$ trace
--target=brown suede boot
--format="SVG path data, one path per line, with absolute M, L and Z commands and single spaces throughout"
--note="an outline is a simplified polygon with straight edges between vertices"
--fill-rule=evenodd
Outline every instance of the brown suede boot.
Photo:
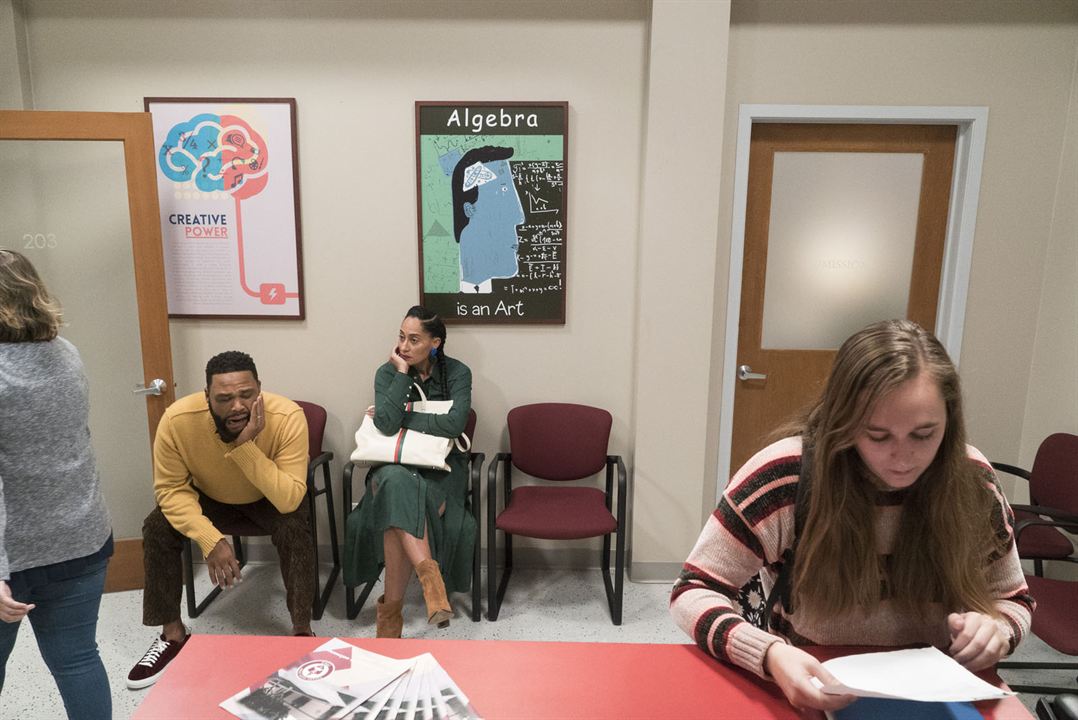
M 384 594 L 378 598 L 376 605 L 377 622 L 376 627 L 376 638 L 401 638 L 403 622 L 402 613 L 403 600 L 394 602 L 385 602 Z
M 434 624 L 441 628 L 448 627 L 452 613 L 438 563 L 429 557 L 414 567 L 421 585 L 426 604 L 429 624 Z

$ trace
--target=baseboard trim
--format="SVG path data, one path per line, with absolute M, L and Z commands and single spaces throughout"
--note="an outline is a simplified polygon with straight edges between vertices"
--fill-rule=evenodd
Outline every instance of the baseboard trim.
M 114 553 L 108 565 L 105 582 L 105 593 L 144 589 L 144 572 L 142 542 L 141 538 L 114 540 Z
M 633 582 L 648 583 L 667 583 L 672 584 L 678 577 L 683 567 L 682 563 L 674 562 L 632 562 L 629 570 L 630 578 Z

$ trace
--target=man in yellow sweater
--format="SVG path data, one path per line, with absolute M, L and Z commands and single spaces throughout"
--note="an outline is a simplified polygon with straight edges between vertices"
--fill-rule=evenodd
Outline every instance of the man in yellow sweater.
M 305 498 L 308 457 L 308 429 L 302 409 L 288 398 L 262 391 L 255 364 L 249 355 L 234 350 L 214 356 L 206 366 L 206 392 L 185 396 L 167 408 L 159 424 L 154 443 L 154 489 L 157 506 L 146 519 L 143 526 L 145 581 L 143 600 L 143 624 L 162 627 L 162 633 L 128 675 L 127 686 L 134 689 L 152 685 L 189 637 L 180 615 L 182 580 L 181 553 L 186 537 L 197 543 L 203 552 L 211 582 L 226 589 L 243 580 L 232 546 L 216 525 L 242 519 L 255 524 L 269 534 L 279 554 L 287 604 L 295 635 L 310 635 L 314 588 L 315 556 Z

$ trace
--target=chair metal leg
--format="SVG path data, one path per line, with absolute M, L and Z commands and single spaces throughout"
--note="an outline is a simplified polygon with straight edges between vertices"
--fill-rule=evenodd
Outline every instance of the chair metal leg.
M 475 518 L 475 524 L 471 589 L 471 599 L 472 603 L 471 618 L 472 622 L 480 622 L 482 613 L 481 598 L 481 547 L 482 531 L 479 523 L 481 503 L 481 476 L 484 454 L 474 452 L 469 454 L 469 470 L 470 494 L 467 511 Z
M 488 608 L 488 619 L 496 621 L 506 591 L 513 567 L 512 554 L 512 534 L 504 533 L 504 565 L 501 577 L 497 584 L 496 592 L 491 590 L 494 586 L 492 582 L 497 573 L 490 574 L 492 569 L 488 568 L 488 591 L 492 592 Z M 492 563 L 491 567 L 495 567 L 496 563 Z
M 333 563 L 331 572 L 327 580 L 321 601 L 323 609 L 325 607 L 332 589 L 341 571 L 340 546 L 338 537 L 329 466 L 327 462 L 324 466 L 324 487 L 323 492 L 326 497 L 327 515 L 329 523 L 330 546 Z
M 481 619 L 481 565 L 480 561 L 481 547 L 481 532 L 479 527 L 478 518 L 476 524 L 473 554 L 472 581 L 471 595 L 472 605 L 471 618 L 473 622 L 479 622 Z M 478 507 L 478 503 L 474 503 L 473 507 Z
M 487 563 L 488 567 L 487 576 L 487 619 L 493 621 L 497 619 L 499 609 L 496 604 L 497 563 L 496 556 L 496 536 L 495 521 L 492 513 L 488 511 L 487 544 Z
M 622 625 L 622 620 L 623 598 L 625 567 L 624 569 L 625 559 L 624 538 L 625 530 L 624 526 L 618 529 L 616 544 L 615 571 L 615 607 L 612 613 L 614 625 Z
M 320 620 L 323 614 L 341 567 L 330 478 L 329 462 L 332 458 L 332 453 L 324 453 L 308 468 L 307 489 L 307 500 L 311 526 L 311 532 L 314 549 L 314 573 L 315 595 L 312 610 L 313 620 Z M 324 586 L 321 584 L 320 575 L 318 528 L 316 505 L 316 497 L 325 494 L 330 537 L 330 548 L 333 560 L 333 565 Z M 321 465 L 323 472 L 323 489 L 318 489 L 314 483 L 318 465 Z
M 364 585 L 358 599 L 355 593 L 358 586 L 345 585 L 346 611 L 346 615 L 348 619 L 355 619 L 365 604 L 375 585 L 379 576 L 381 575 L 381 568 L 385 566 L 380 566 L 378 576 Z

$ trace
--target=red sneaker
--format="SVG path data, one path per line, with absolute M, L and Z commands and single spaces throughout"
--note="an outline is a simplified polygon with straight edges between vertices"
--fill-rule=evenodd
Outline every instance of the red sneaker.
M 179 652 L 190 637 L 190 633 L 186 635 L 183 641 L 167 641 L 163 633 L 159 638 L 154 640 L 150 647 L 139 662 L 132 669 L 127 678 L 126 684 L 129 689 L 139 689 L 147 687 L 155 683 L 166 667 Z

